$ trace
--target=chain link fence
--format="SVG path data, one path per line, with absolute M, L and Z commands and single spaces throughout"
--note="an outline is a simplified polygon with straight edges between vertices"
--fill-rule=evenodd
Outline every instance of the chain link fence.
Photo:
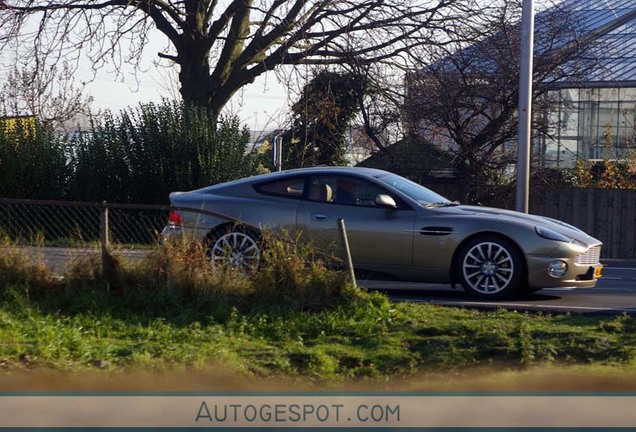
M 83 263 L 87 258 L 101 259 L 102 270 L 106 275 L 109 255 L 122 256 L 129 260 L 139 260 L 148 254 L 161 240 L 162 229 L 168 224 L 170 210 L 184 211 L 210 216 L 236 223 L 240 221 L 226 215 L 201 209 L 169 206 L 129 204 L 16 199 L 0 198 L 0 254 L 17 249 L 28 256 L 41 261 L 50 267 L 56 274 L 63 276 L 70 267 Z
M 129 261 L 141 260 L 162 241 L 162 232 L 168 223 L 171 211 L 181 211 L 210 216 L 233 223 L 250 226 L 245 222 L 221 213 L 195 208 L 154 205 L 37 200 L 0 198 L 0 255 L 17 251 L 48 266 L 59 276 L 65 276 L 70 268 L 85 264 L 87 260 L 101 260 L 102 273 L 108 280 L 110 256 L 120 256 Z M 339 228 L 347 267 L 354 282 L 353 268 L 343 220 L 339 220 Z
M 34 259 L 39 259 L 52 268 L 56 274 L 63 275 L 68 268 L 89 257 L 103 260 L 105 254 L 109 253 L 122 255 L 129 259 L 137 259 L 142 257 L 160 241 L 160 234 L 168 220 L 170 207 L 166 206 L 105 203 L 52 201 L 42 200 L 24 200 L 0 198 L 0 247 L 5 251 L 18 249 Z

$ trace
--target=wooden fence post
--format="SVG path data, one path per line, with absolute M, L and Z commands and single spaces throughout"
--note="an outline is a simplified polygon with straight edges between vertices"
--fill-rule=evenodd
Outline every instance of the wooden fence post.
M 356 288 L 357 286 L 353 264 L 349 244 L 345 226 L 344 219 L 340 218 L 338 221 L 339 229 L 343 247 L 345 254 L 345 262 L 351 281 Z
M 110 291 L 110 274 L 109 239 L 109 215 L 108 213 L 109 209 L 105 200 L 102 204 L 100 222 L 100 235 L 101 251 L 102 273 L 106 281 L 106 287 L 107 291 Z

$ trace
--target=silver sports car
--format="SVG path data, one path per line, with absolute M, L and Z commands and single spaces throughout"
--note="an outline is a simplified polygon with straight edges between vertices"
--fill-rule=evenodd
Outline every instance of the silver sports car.
M 599 261 L 602 243 L 573 226 L 553 219 L 506 210 L 473 206 L 459 205 L 416 183 L 386 171 L 365 168 L 317 167 L 278 172 L 246 178 L 187 192 L 174 192 L 169 195 L 173 209 L 163 237 L 187 233 L 205 242 L 212 261 L 246 269 L 255 269 L 261 258 L 260 232 L 264 230 L 302 232 L 301 238 L 321 249 L 340 256 L 338 220 L 342 218 L 345 222 L 354 266 L 358 274 L 383 276 L 406 281 L 459 284 L 471 295 L 482 298 L 500 299 L 522 291 L 534 291 L 548 287 L 594 287 L 603 267 Z

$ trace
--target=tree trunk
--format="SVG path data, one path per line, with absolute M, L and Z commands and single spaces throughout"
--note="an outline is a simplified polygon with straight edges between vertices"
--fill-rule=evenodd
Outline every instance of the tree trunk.
M 180 91 L 184 104 L 207 109 L 211 118 L 215 120 L 219 117 L 221 109 L 228 100 L 222 100 L 216 96 L 219 86 L 215 86 L 211 78 L 210 74 L 209 53 L 205 47 L 191 42 L 187 49 L 180 53 L 178 62 L 180 66 L 179 81 L 181 85 Z

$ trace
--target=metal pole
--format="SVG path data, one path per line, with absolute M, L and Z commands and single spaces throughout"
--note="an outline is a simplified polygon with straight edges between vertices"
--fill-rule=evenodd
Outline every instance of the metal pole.
M 105 200 L 102 204 L 102 208 L 100 220 L 100 239 L 101 247 L 102 269 L 102 274 L 106 281 L 106 285 L 107 291 L 110 291 L 110 271 L 109 248 L 109 217 L 107 204 Z
M 516 210 L 521 212 L 528 213 L 529 195 L 530 159 L 531 137 L 532 95 L 534 28 L 534 9 L 533 0 L 523 0 L 521 40 L 520 70 L 519 103 L 518 109 L 519 115 L 517 177 L 516 198 Z
M 273 160 L 277 171 L 281 171 L 282 169 L 282 137 L 277 135 L 274 139 L 273 152 Z
M 347 235 L 345 226 L 344 219 L 340 218 L 338 221 L 339 229 L 344 250 L 345 254 L 345 261 L 346 267 L 350 277 L 352 283 L 356 288 L 357 286 L 354 269 Z

